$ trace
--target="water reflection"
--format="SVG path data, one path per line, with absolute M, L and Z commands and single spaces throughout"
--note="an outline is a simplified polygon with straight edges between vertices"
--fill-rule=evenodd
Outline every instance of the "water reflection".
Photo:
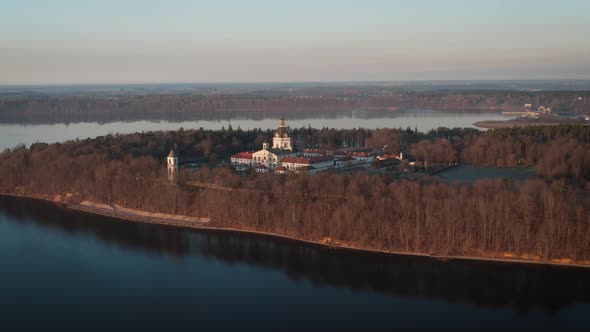
M 227 118 L 217 113 L 215 118 L 204 117 L 196 119 L 177 119 L 173 117 L 152 121 L 148 118 L 137 119 L 133 121 L 124 120 L 101 122 L 84 122 L 67 123 L 59 122 L 43 124 L 32 124 L 25 122 L 8 123 L 0 121 L 0 150 L 13 147 L 21 143 L 28 146 L 32 143 L 37 142 L 53 143 L 68 140 L 90 138 L 107 134 L 144 132 L 161 130 L 196 129 L 200 128 L 217 130 L 223 127 L 227 128 L 231 125 L 235 129 L 239 128 L 246 130 L 259 128 L 264 129 L 274 129 L 277 125 L 277 119 L 282 115 L 286 117 L 289 126 L 298 128 L 302 127 L 348 129 L 361 127 L 366 128 L 416 128 L 421 131 L 427 131 L 434 128 L 443 127 L 474 127 L 473 123 L 486 120 L 504 120 L 511 117 L 496 113 L 481 113 L 430 111 L 426 110 L 383 112 L 356 110 L 342 112 L 307 112 L 303 113 L 291 112 L 284 114 L 278 114 L 259 112 L 251 114 L 226 114 Z
M 74 212 L 45 202 L 0 197 L 0 214 L 6 214 L 8 222 L 29 223 L 77 236 L 84 235 L 93 237 L 103 242 L 154 255 L 161 254 L 186 259 L 192 256 L 206 257 L 229 264 L 245 264 L 284 272 L 292 279 L 306 279 L 317 285 L 333 286 L 356 290 L 371 290 L 381 294 L 438 300 L 475 305 L 480 307 L 507 308 L 523 313 L 539 308 L 548 313 L 554 313 L 575 302 L 590 303 L 590 270 L 586 269 L 498 263 L 461 261 L 443 261 L 425 258 L 368 254 L 341 250 L 335 250 L 265 237 L 212 231 L 208 232 L 193 231 L 155 225 L 141 224 Z

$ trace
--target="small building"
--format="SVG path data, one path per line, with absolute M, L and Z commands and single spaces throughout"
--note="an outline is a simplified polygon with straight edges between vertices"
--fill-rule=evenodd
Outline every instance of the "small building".
M 327 155 L 326 150 L 322 149 L 312 148 L 308 148 L 303 150 L 303 156 L 306 157 L 316 157 L 323 156 Z
M 275 171 L 276 174 L 287 174 L 288 172 L 288 171 L 285 167 L 281 166 L 279 166 Z
M 172 182 L 176 176 L 179 170 L 178 158 L 173 148 L 169 153 L 167 157 L 167 166 L 168 177 Z
M 335 159 L 334 158 L 335 167 L 342 167 L 352 165 L 356 161 L 353 157 L 349 156 L 346 156 Z
M 334 162 L 333 158 L 327 156 L 309 157 L 299 157 L 289 156 L 282 159 L 282 166 L 289 170 L 294 171 L 308 166 L 313 167 L 316 172 L 319 171 L 325 170 L 334 166 Z
M 389 155 L 385 155 L 377 156 L 376 159 L 381 160 L 395 159 L 399 160 L 403 160 L 403 152 L 399 152 L 401 153 L 399 155 L 395 154 Z
M 269 171 L 268 167 L 267 167 L 263 165 L 258 165 L 255 169 L 257 173 L 269 173 Z
M 387 159 L 378 159 L 374 160 L 371 164 L 371 168 L 381 170 L 392 170 L 396 169 L 399 164 L 401 163 L 400 159 L 394 158 L 391 158 Z
M 371 161 L 375 159 L 375 157 L 366 152 L 351 152 L 349 155 L 358 161 Z
M 295 172 L 299 174 L 316 174 L 318 171 L 319 170 L 312 166 L 305 166 L 297 169 Z
M 262 165 L 273 171 L 280 166 L 282 161 L 285 157 L 298 154 L 291 150 L 269 149 L 269 143 L 263 143 L 263 149 L 253 153 L 252 158 L 252 166 L 255 167 Z
M 231 157 L 230 160 L 231 160 L 231 164 L 234 166 L 237 171 L 246 171 L 250 169 L 252 165 L 253 154 L 249 152 L 239 152 Z

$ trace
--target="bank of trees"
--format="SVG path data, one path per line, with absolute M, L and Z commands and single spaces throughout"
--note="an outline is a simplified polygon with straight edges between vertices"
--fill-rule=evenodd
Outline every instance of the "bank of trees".
M 466 129 L 444 129 L 434 130 L 423 136 L 415 135 L 409 141 L 419 139 L 419 141 L 409 145 L 408 153 L 418 161 L 435 162 L 451 162 L 456 161 L 466 164 L 479 166 L 520 167 L 535 167 L 536 175 L 548 180 L 565 178 L 574 181 L 590 181 L 590 126 L 561 125 L 556 126 L 530 127 L 494 130 L 483 132 Z
M 409 91 L 405 88 L 380 86 L 382 87 L 369 86 L 350 87 L 311 87 L 306 89 L 276 88 L 269 90 L 263 89 L 246 93 L 240 89 L 212 94 L 205 90 L 174 92 L 150 92 L 142 91 L 138 93 L 115 91 L 110 91 L 87 93 L 5 93 L 0 95 L 0 122 L 9 123 L 35 123 L 104 122 L 157 119 L 164 120 L 215 120 L 242 117 L 246 114 L 253 118 L 263 118 L 269 115 L 280 116 L 286 113 L 302 117 L 321 112 L 323 116 L 329 116 L 336 111 L 349 111 L 354 109 L 391 111 L 392 106 L 399 109 L 468 110 L 499 110 L 506 104 L 519 106 L 528 103 L 548 106 L 558 110 L 562 113 L 584 114 L 590 111 L 590 94 L 586 91 L 503 91 L 499 90 L 459 91 Z
M 300 129 L 313 136 L 336 140 L 356 135 L 365 137 L 367 144 L 382 145 L 391 139 L 393 146 L 407 144 L 409 152 L 419 158 L 468 161 L 480 165 L 535 165 L 540 178 L 522 183 L 500 180 L 483 180 L 471 185 L 448 184 L 435 178 L 424 178 L 418 181 L 399 181 L 386 177 L 361 174 L 344 176 L 329 174 L 310 176 L 239 175 L 226 168 L 211 168 L 204 166 L 195 171 L 181 170 L 178 185 L 167 180 L 162 160 L 174 144 L 182 155 L 193 155 L 206 161 L 247 148 L 251 141 L 265 138 L 270 132 L 229 129 L 214 132 L 202 130 L 110 136 L 58 144 L 35 144 L 28 148 L 21 147 L 0 153 L 0 192 L 66 197 L 71 200 L 88 200 L 118 204 L 141 210 L 211 217 L 215 225 L 270 231 L 315 240 L 327 238 L 377 249 L 454 255 L 504 253 L 552 258 L 590 259 L 590 186 L 588 180 L 588 145 L 590 141 L 590 128 L 563 126 L 558 127 L 496 130 L 483 133 L 470 130 L 438 130 L 423 134 L 408 130 L 386 130 L 374 136 L 375 130 L 340 131 Z M 198 188 L 183 185 L 186 180 L 212 183 L 237 190 L 227 191 Z

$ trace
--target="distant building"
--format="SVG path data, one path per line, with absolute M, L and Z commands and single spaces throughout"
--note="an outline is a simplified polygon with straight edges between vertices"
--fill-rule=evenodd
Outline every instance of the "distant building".
M 175 153 L 174 149 L 172 149 L 169 153 L 167 157 L 167 166 L 168 176 L 169 180 L 174 180 L 174 179 L 177 174 L 179 169 L 178 158 Z
M 349 155 L 358 161 L 371 161 L 375 159 L 375 156 L 370 154 L 366 152 L 351 152 Z
M 249 152 L 241 152 L 231 157 L 231 162 L 234 167 L 239 171 L 247 171 L 251 167 L 253 156 L 253 154 Z
M 330 157 L 326 156 L 308 157 L 301 157 L 287 156 L 282 161 L 282 166 L 288 170 L 295 171 L 304 168 L 308 167 L 312 167 L 314 172 L 325 170 L 334 166 L 334 159 Z
M 326 155 L 326 150 L 323 149 L 307 148 L 303 150 L 303 156 L 306 157 L 315 157 L 322 156 Z
M 352 157 L 348 156 L 344 156 L 339 158 L 334 159 L 335 167 L 342 167 L 352 165 L 357 161 Z
M 385 155 L 377 156 L 377 159 L 380 160 L 395 159 L 399 160 L 403 160 L 403 152 L 399 152 L 401 153 L 398 155 L 394 154 L 390 155 Z
M 292 139 L 288 130 L 285 125 L 285 120 L 282 116 L 279 123 L 279 128 L 275 132 L 273 138 L 273 149 L 293 151 Z
M 258 165 L 255 169 L 257 173 L 269 173 L 269 171 L 268 167 L 267 167 L 263 165 Z
M 541 106 L 538 107 L 538 113 L 540 114 L 549 115 L 551 112 L 551 108 L 549 107 L 545 107 L 541 105 Z
M 288 128 L 286 127 L 284 118 L 281 118 L 277 129 L 273 135 L 272 149 L 269 143 L 264 142 L 261 150 L 254 152 L 240 152 L 231 157 L 231 162 L 237 171 L 246 171 L 252 169 L 258 173 L 267 173 L 286 174 L 291 172 L 312 174 L 334 168 L 357 164 L 367 167 L 371 166 L 369 162 L 375 159 L 375 154 L 364 151 L 359 151 L 358 148 L 332 149 L 321 149 L 317 148 L 301 149 L 302 139 L 298 139 L 298 144 L 295 146 Z M 391 156 L 400 159 L 403 157 L 400 155 Z
M 232 166 L 233 164 L 237 171 L 245 171 L 252 168 L 259 173 L 267 173 L 277 171 L 282 165 L 282 160 L 288 156 L 299 156 L 299 152 L 295 151 L 294 148 L 291 136 L 287 127 L 286 127 L 284 118 L 280 118 L 279 126 L 273 135 L 273 143 L 272 148 L 269 147 L 269 143 L 265 142 L 261 150 L 252 153 L 246 152 L 241 152 L 231 157 Z M 282 173 L 284 170 L 280 170 Z
M 276 174 L 287 174 L 288 172 L 288 171 L 285 167 L 281 166 L 279 166 L 275 171 Z

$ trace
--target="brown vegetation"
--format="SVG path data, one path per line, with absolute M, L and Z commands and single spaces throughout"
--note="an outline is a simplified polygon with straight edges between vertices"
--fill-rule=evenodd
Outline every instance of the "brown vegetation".
M 406 130 L 383 130 L 379 133 L 366 130 L 347 131 L 299 129 L 307 141 L 334 145 L 344 139 L 361 139 L 376 147 L 389 140 L 388 149 L 406 146 L 412 155 L 433 162 L 463 161 L 479 165 L 514 166 L 535 166 L 540 178 L 522 183 L 505 180 L 481 180 L 472 185 L 447 184 L 435 178 L 425 178 L 419 181 L 401 181 L 382 176 L 324 174 L 312 176 L 239 175 L 227 168 L 209 168 L 204 166 L 195 171 L 183 169 L 176 185 L 167 180 L 161 161 L 175 143 L 181 154 L 204 162 L 217 159 L 244 148 L 250 142 L 269 133 L 258 131 L 187 131 L 110 136 L 58 144 L 33 144 L 29 149 L 22 147 L 0 153 L 0 192 L 54 196 L 58 194 L 75 193 L 63 199 L 74 201 L 89 200 L 153 212 L 211 217 L 211 225 L 271 232 L 317 241 L 329 238 L 331 243 L 343 243 L 382 250 L 447 255 L 514 255 L 518 257 L 537 257 L 542 260 L 569 259 L 577 262 L 590 260 L 590 128 L 580 126 L 536 127 L 485 132 L 457 129 L 441 129 L 424 134 Z M 220 190 L 182 185 L 189 180 L 242 190 Z
M 500 110 L 509 104 L 511 108 L 519 107 L 525 103 L 548 106 L 561 113 L 582 114 L 590 112 L 590 95 L 583 91 L 411 91 L 394 87 L 360 87 L 350 88 L 335 87 L 329 88 L 315 88 L 293 92 L 287 89 L 274 91 L 261 90 L 242 93 L 205 94 L 196 92 L 131 94 L 117 93 L 91 95 L 85 94 L 46 95 L 42 94 L 10 94 L 0 97 L 0 123 L 30 123 L 83 122 L 94 121 L 105 122 L 155 119 L 168 120 L 221 119 L 234 118 L 244 114 L 256 118 L 273 114 L 278 116 L 287 113 L 293 116 L 315 114 L 322 111 L 324 116 L 335 111 L 349 111 L 353 109 L 374 110 L 384 110 L 423 109 L 463 111 L 470 110 Z

